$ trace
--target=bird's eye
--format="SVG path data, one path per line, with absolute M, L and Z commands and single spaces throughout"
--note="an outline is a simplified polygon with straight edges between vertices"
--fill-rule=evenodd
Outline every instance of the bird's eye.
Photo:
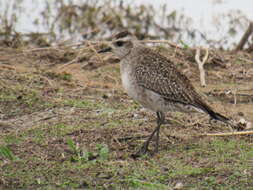
M 117 44 L 115 45 L 119 47 L 123 46 L 124 42 L 122 41 L 118 41 L 114 44 Z

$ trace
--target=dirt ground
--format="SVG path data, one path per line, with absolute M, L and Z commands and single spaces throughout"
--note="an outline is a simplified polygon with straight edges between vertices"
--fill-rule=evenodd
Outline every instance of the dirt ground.
M 232 189 L 253 189 L 253 135 L 217 137 L 200 136 L 201 134 L 232 131 L 229 127 L 219 122 L 209 122 L 208 116 L 201 114 L 168 113 L 166 117 L 168 123 L 162 127 L 160 152 L 154 156 L 148 155 L 135 159 L 132 156 L 138 149 L 155 127 L 155 114 L 144 109 L 137 103 L 127 96 L 121 86 L 119 64 L 110 64 L 117 61 L 106 55 L 102 60 L 93 53 L 84 54 L 89 57 L 82 56 L 76 59 L 77 54 L 74 50 L 64 49 L 16 49 L 0 48 L 0 189 Z M 253 54 L 216 51 L 211 52 L 209 60 L 205 65 L 206 73 L 207 87 L 200 88 L 198 68 L 194 60 L 194 54 L 188 50 L 180 50 L 157 47 L 159 51 L 174 61 L 180 70 L 190 78 L 196 88 L 215 110 L 237 121 L 243 118 L 249 122 L 253 123 Z M 63 64 L 75 61 L 74 64 L 63 66 Z

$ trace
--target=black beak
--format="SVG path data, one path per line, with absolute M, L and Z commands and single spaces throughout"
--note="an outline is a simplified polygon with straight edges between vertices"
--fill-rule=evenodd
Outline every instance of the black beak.
M 103 53 L 111 51 L 113 49 L 111 47 L 107 47 L 107 48 L 102 49 L 97 52 L 99 53 Z

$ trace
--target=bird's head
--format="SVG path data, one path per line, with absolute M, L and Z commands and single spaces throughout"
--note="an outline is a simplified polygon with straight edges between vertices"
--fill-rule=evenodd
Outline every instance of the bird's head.
M 99 51 L 97 52 L 100 53 L 109 52 L 113 52 L 115 55 L 121 59 L 128 55 L 131 51 L 134 46 L 135 42 L 137 42 L 137 38 L 131 33 L 125 30 L 125 31 L 120 32 L 115 35 L 114 36 L 112 42 L 109 43 L 109 47 L 106 48 Z

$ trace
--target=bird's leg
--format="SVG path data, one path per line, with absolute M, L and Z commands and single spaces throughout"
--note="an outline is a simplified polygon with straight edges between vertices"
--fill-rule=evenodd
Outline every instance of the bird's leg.
M 159 133 L 161 124 L 164 122 L 165 117 L 163 113 L 161 112 L 157 112 L 157 126 L 154 131 L 153 131 L 149 137 L 138 152 L 135 154 L 138 155 L 145 154 L 148 150 L 148 148 L 149 144 L 153 137 L 155 133 L 157 134 L 156 137 L 156 147 L 154 152 L 157 152 L 158 151 L 159 141 Z
M 157 126 L 155 129 L 149 137 L 145 142 L 140 149 L 136 154 L 137 156 L 140 155 L 147 153 L 149 144 L 157 130 Z
M 156 138 L 156 144 L 155 148 L 154 153 L 157 153 L 159 148 L 159 138 L 160 126 L 164 123 L 165 119 L 165 117 L 164 113 L 160 112 L 157 112 L 157 123 Z

